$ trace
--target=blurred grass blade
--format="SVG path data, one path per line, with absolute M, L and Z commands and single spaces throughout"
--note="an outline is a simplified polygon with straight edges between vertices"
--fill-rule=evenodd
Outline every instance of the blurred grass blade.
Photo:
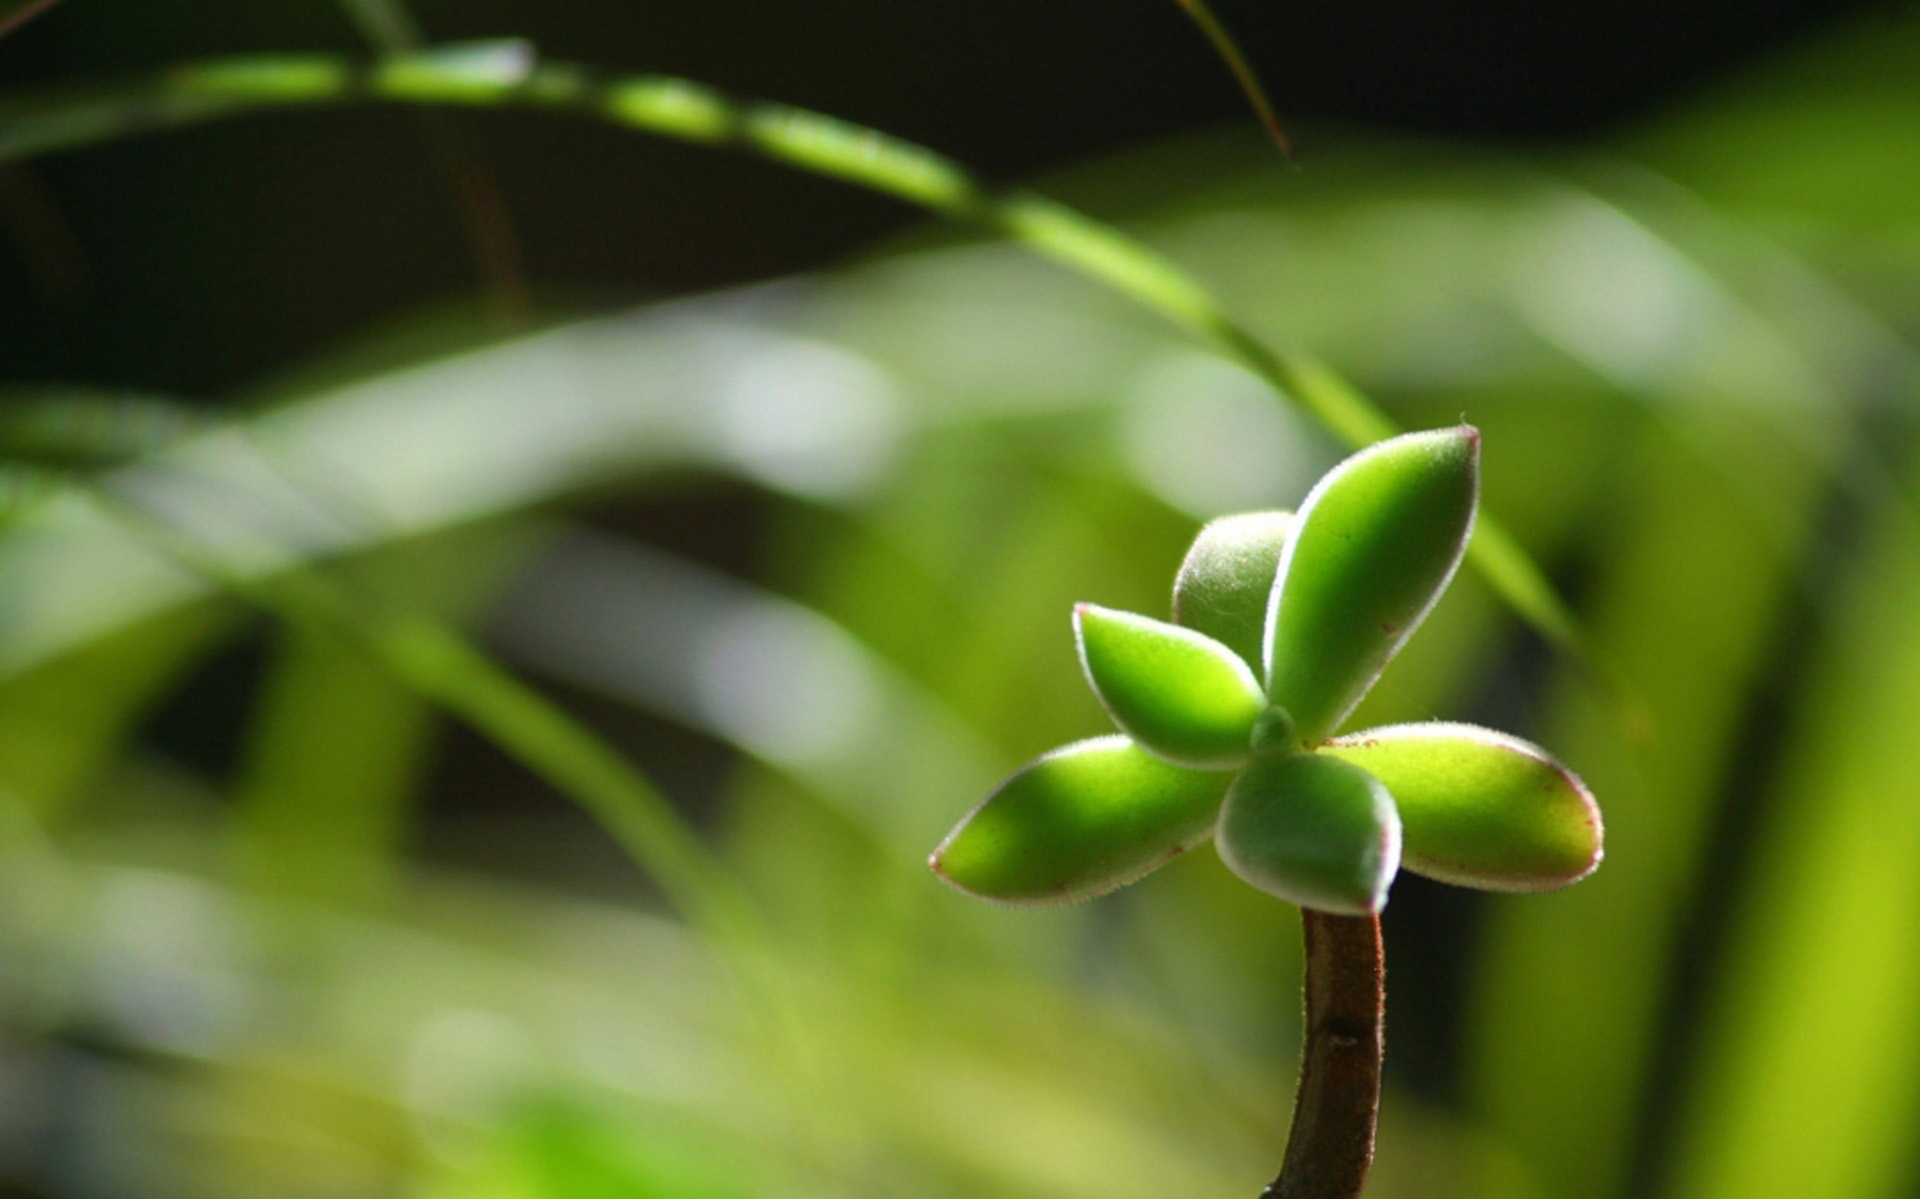
M 418 693 L 333 631 L 308 625 L 284 624 L 277 632 L 273 665 L 255 704 L 239 772 L 233 829 L 242 881 L 278 895 L 337 902 L 379 900 L 386 892 L 407 813 L 435 726 L 432 709 Z M 503 570 L 521 558 L 526 533 L 488 525 L 408 545 L 398 554 L 376 554 L 351 563 L 352 576 L 379 595 L 458 625 L 496 589 Z
M 387 56 L 377 63 L 369 85 L 376 94 L 395 98 L 418 97 L 427 101 L 454 102 L 454 97 L 463 94 L 480 104 L 499 102 L 501 90 L 528 83 L 536 61 L 532 44 L 520 39 L 491 39 L 481 41 L 435 45 L 404 54 Z
M 901 860 L 917 861 L 955 812 L 987 790 L 1002 772 L 996 754 L 928 688 L 823 614 L 762 588 L 620 538 L 573 527 L 554 537 L 488 618 L 510 660 L 566 683 L 668 718 L 760 759 L 813 792 L 840 817 L 865 830 Z M 873 736 L 875 722 L 885 719 L 888 736 Z M 941 610 L 929 603 L 915 612 Z
M 1920 606 L 1920 544 L 1908 511 L 1882 508 L 1863 567 L 1824 622 L 1834 633 L 1833 649 L 1809 683 L 1804 724 L 1776 778 L 1774 800 L 1740 891 L 1730 946 L 1699 1023 L 1702 1062 L 1682 1108 L 1671 1191 L 1677 1199 L 1727 1199 L 1760 1195 L 1866 1196 L 1902 1193 L 1920 1162 L 1912 1132 L 1920 1114 L 1920 858 L 1920 807 L 1914 789 L 1913 738 L 1920 721 L 1920 641 L 1912 632 Z
M 1121 291 L 1236 360 L 1320 420 L 1355 449 L 1398 429 L 1373 403 L 1324 365 L 1274 350 L 1229 316 L 1202 283 L 1156 251 L 1113 228 L 1038 195 L 987 187 L 956 163 L 925 148 L 823 115 L 781 105 L 736 101 L 692 81 L 662 76 L 632 76 L 605 82 L 583 66 L 510 56 L 496 43 L 481 43 L 484 70 L 457 45 L 383 60 L 370 72 L 342 58 L 318 55 L 222 59 L 182 65 L 160 75 L 74 97 L 16 99 L 0 103 L 0 161 L 277 106 L 377 101 L 477 106 L 526 105 L 570 111 L 685 141 L 743 145 L 774 159 L 884 193 L 1014 237 L 1036 251 Z M 1542 572 L 1515 553 L 1489 578 L 1497 590 L 1556 644 L 1587 658 L 1576 619 L 1557 604 L 1543 616 L 1540 596 L 1552 594 Z
M 99 637 L 31 670 L 0 680 L 0 787 L 35 814 L 37 820 L 57 828 L 60 818 L 98 775 L 151 703 L 233 624 L 229 606 L 205 602 L 182 606 Z
M 471 723 L 598 820 L 682 912 L 736 951 L 758 941 L 758 921 L 748 900 L 657 789 L 638 770 L 554 704 L 508 674 L 451 630 L 421 617 L 390 614 L 369 604 L 358 604 L 326 578 L 297 567 L 266 574 L 248 574 L 236 569 L 131 499 L 104 489 L 97 491 L 101 504 L 157 549 L 231 593 L 295 623 L 336 636 L 359 648 L 415 690 Z
M 224 493 L 226 501 L 185 506 L 200 544 L 218 546 L 231 564 L 256 574 L 509 513 L 617 479 L 633 480 L 692 463 L 779 493 L 835 494 L 884 462 L 894 438 L 895 398 L 875 368 L 847 350 L 738 321 L 723 307 L 709 303 L 585 321 L 342 385 L 302 402 L 280 404 L 245 420 L 220 424 L 112 475 L 115 484 L 159 497 L 174 491 Z M 206 581 L 157 555 L 55 474 L 21 467 L 8 472 L 24 482 L 14 524 L 0 540 L 0 591 L 15 598 L 0 650 L 0 678 L 49 660 L 113 629 L 209 591 Z M 788 411 L 794 393 L 811 397 L 810 423 L 773 444 L 741 431 Z M 722 392 L 736 398 L 725 406 L 708 402 Z
M 418 694 L 328 630 L 287 625 L 276 633 L 272 666 L 250 723 L 237 791 L 233 832 L 240 882 L 276 896 L 352 904 L 378 900 L 387 893 L 405 810 L 432 730 L 431 709 Z
M 76 387 L 67 389 L 11 389 L 0 391 L 0 460 L 64 467 L 108 466 L 155 451 L 211 424 L 205 414 L 170 398 Z
M 1610 1199 L 1627 1193 L 1638 1115 L 1668 1058 L 1659 1023 L 1673 958 L 1721 788 L 1727 786 L 1753 679 L 1777 642 L 1794 575 L 1779 530 L 1755 524 L 1745 499 L 1724 480 L 1763 472 L 1798 522 L 1795 539 L 1807 537 L 1817 479 L 1802 456 L 1787 470 L 1744 413 L 1706 407 L 1641 423 L 1631 471 L 1614 494 L 1632 498 L 1632 508 L 1615 512 L 1592 599 L 1599 649 L 1644 700 L 1661 736 L 1633 746 L 1611 713 L 1563 675 L 1540 740 L 1581 773 L 1606 810 L 1609 857 L 1632 868 L 1600 871 L 1574 889 L 1493 908 L 1469 1032 L 1470 1086 L 1479 1106 L 1522 1155 L 1551 1173 L 1553 1193 L 1572 1199 Z M 1713 448 L 1714 468 L 1702 467 L 1701 447 Z
M 50 503 L 69 493 L 71 489 L 59 473 L 42 467 L 12 463 L 0 463 L 0 526 L 15 520 L 28 518 L 45 510 Z
M 783 978 L 774 968 L 774 951 L 759 908 L 644 774 L 564 710 L 512 676 L 452 630 L 430 620 L 359 603 L 325 577 L 299 567 L 261 576 L 237 571 L 133 501 L 104 489 L 95 492 L 103 506 L 161 551 L 230 592 L 292 623 L 351 643 L 414 690 L 465 721 L 587 812 L 733 968 L 782 1071 L 804 1070 L 803 1036 Z

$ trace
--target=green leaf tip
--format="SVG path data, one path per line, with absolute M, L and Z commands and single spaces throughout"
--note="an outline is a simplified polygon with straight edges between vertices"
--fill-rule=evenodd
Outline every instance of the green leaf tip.
M 1061 747 L 1019 769 L 973 810 L 934 852 L 928 864 L 944 881 L 976 897 L 1009 904 L 1050 904 L 1088 899 L 1133 881 L 1204 840 L 1212 830 L 1231 774 L 1184 769 L 1159 760 L 1122 736 L 1106 736 Z
M 1380 727 L 1338 738 L 1322 747 L 1321 754 L 1362 768 L 1382 781 L 1395 800 L 1404 826 L 1404 866 L 1414 872 L 1449 883 L 1495 891 L 1541 891 L 1567 886 L 1589 875 L 1603 857 L 1603 824 L 1595 798 L 1576 775 L 1540 748 L 1512 736 L 1471 725 L 1435 722 Z
M 1217 831 L 1217 850 L 1230 869 L 1253 886 L 1301 906 L 1341 915 L 1368 915 L 1382 910 L 1401 859 L 1402 827 L 1392 798 L 1384 786 L 1363 769 L 1331 757 L 1302 753 L 1258 758 L 1229 786 Z
M 1297 737 L 1292 719 L 1285 710 L 1276 706 L 1269 706 L 1258 717 L 1249 738 L 1251 753 L 1256 756 L 1265 756 L 1298 752 Z
M 1081 603 L 1074 608 L 1074 628 L 1083 667 L 1092 688 L 1120 728 L 1145 749 L 1177 765 L 1203 769 L 1231 768 L 1248 759 L 1253 724 L 1267 706 L 1263 690 L 1246 662 L 1225 645 L 1201 633 L 1139 615 Z
M 1172 612 L 1174 622 L 1207 635 L 1228 646 L 1251 664 L 1264 664 L 1263 640 L 1268 604 L 1284 549 L 1297 520 L 1292 512 L 1276 510 L 1222 516 L 1207 523 L 1197 535 L 1179 569 L 1174 586 Z
M 1469 539 L 1478 498 L 1480 434 L 1464 425 L 1389 438 L 1346 459 L 1319 481 L 1307 497 L 1279 565 L 1266 619 L 1263 652 L 1269 697 L 1292 715 L 1303 747 L 1315 746 L 1332 735 L 1434 604 L 1457 568 Z

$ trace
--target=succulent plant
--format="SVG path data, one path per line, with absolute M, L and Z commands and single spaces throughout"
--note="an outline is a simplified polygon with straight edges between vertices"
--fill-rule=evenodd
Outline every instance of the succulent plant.
M 933 870 L 963 891 L 1008 904 L 1082 900 L 1132 881 L 1213 834 L 1229 868 L 1255 886 L 1306 907 L 1349 916 L 1378 912 L 1399 867 L 1450 883 L 1509 892 L 1548 889 L 1576 881 L 1597 866 L 1602 848 L 1599 811 L 1585 785 L 1544 751 L 1520 739 L 1470 725 L 1433 722 L 1334 734 L 1445 588 L 1466 549 L 1477 501 L 1479 436 L 1466 426 L 1388 439 L 1342 462 L 1311 490 L 1298 516 L 1276 511 L 1221 517 L 1203 528 L 1176 577 L 1172 623 L 1088 604 L 1075 607 L 1074 624 L 1086 677 L 1124 735 L 1100 737 L 1059 748 L 1016 772 L 963 821 L 932 856 Z
M 966 893 L 1008 904 L 1043 904 L 1087 899 L 1135 880 L 1213 835 L 1222 859 L 1239 878 L 1304 909 L 1308 943 L 1308 1044 L 1287 1167 L 1270 1192 L 1320 1198 L 1356 1194 L 1370 1158 L 1378 1079 L 1381 973 L 1377 917 L 1399 868 L 1458 885 L 1505 891 L 1546 890 L 1575 882 L 1597 867 L 1603 846 L 1599 809 L 1584 783 L 1544 751 L 1520 739 L 1472 725 L 1436 722 L 1387 726 L 1338 735 L 1340 727 L 1440 596 L 1464 555 L 1478 506 L 1480 435 L 1465 425 L 1392 437 L 1347 458 L 1312 487 L 1297 516 L 1280 510 L 1221 517 L 1203 527 L 1175 578 L 1171 623 L 1085 603 L 1073 618 L 1085 676 L 1121 732 L 1060 747 L 1015 772 L 963 820 L 931 856 L 933 871 Z M 1347 1029 L 1315 1044 L 1320 1025 Z

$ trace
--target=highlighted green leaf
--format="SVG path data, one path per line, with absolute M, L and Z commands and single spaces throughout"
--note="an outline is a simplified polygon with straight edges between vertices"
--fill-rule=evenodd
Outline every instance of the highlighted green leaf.
M 930 858 L 930 867 L 947 882 L 978 897 L 1010 903 L 1041 904 L 1087 899 L 1133 881 L 1201 841 L 1212 830 L 1230 775 L 1190 770 L 1165 763 L 1118 735 L 1065 745 L 1017 771 L 961 822 Z
M 1260 757 L 1236 778 L 1228 791 L 1217 834 L 1218 851 L 1230 869 L 1251 885 L 1302 906 L 1338 914 L 1363 915 L 1381 910 L 1401 858 L 1401 820 L 1387 789 L 1367 772 L 1343 761 L 1317 754 L 1290 754 Z
M 1339 738 L 1323 747 L 1321 753 L 1361 767 L 1379 779 L 1393 795 L 1404 826 L 1404 865 L 1410 870 L 1448 883 L 1501 891 L 1534 891 L 1566 886 L 1592 872 L 1602 857 L 1602 823 L 1594 798 L 1578 778 L 1538 747 L 1504 734 L 1465 724 L 1431 723 L 1380 727 Z
M 1175 580 L 1172 613 L 1174 622 L 1205 634 L 1230 647 L 1250 664 L 1264 665 L 1263 640 L 1267 611 L 1282 554 L 1297 521 L 1292 513 L 1278 510 L 1224 516 L 1207 523 L 1196 537 Z
M 1082 603 L 1075 608 L 1074 622 L 1082 663 L 1092 687 L 1117 724 L 1143 748 L 1178 765 L 1202 769 L 1230 768 L 1247 760 L 1253 724 L 1267 706 L 1264 694 L 1246 661 L 1220 642 L 1195 631 L 1125 612 Z
M 1330 737 L 1434 603 L 1457 567 L 1469 538 L 1478 496 L 1479 434 L 1471 426 L 1394 436 L 1345 460 L 1311 490 L 1279 569 L 1264 651 L 1269 695 L 1292 716 L 1303 745 L 1310 747 Z

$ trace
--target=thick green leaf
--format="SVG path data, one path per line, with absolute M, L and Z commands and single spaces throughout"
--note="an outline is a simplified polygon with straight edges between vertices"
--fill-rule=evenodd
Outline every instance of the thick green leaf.
M 1264 693 L 1247 663 L 1225 645 L 1195 631 L 1135 614 L 1079 603 L 1073 616 L 1082 664 L 1093 689 L 1121 729 L 1145 749 L 1176 764 L 1201 769 L 1232 768 L 1250 756 L 1249 739 L 1255 722 L 1267 706 Z
M 1538 747 L 1501 733 L 1465 724 L 1427 723 L 1380 727 L 1337 738 L 1319 752 L 1361 767 L 1380 780 L 1393 796 L 1404 827 L 1404 865 L 1410 870 L 1445 882 L 1491 890 L 1526 891 L 1552 889 L 1580 880 L 1598 866 L 1602 853 L 1602 817 L 1592 795 L 1577 777 Z
M 1303 746 L 1313 746 L 1331 736 L 1434 603 L 1458 566 L 1470 533 L 1478 494 L 1479 433 L 1469 425 L 1393 437 L 1347 459 L 1321 480 L 1309 494 L 1278 572 L 1264 653 L 1270 697 L 1291 714 Z
M 1238 876 L 1260 889 L 1300 905 L 1338 914 L 1363 915 L 1381 910 L 1401 857 L 1401 827 L 1394 803 L 1386 788 L 1363 769 L 1320 754 L 1282 754 L 1260 757 L 1237 777 L 1227 792 L 1216 841 L 1222 858 Z
M 1297 520 L 1291 512 L 1275 510 L 1229 515 L 1208 522 L 1197 535 L 1178 572 L 1174 586 L 1172 620 L 1221 641 L 1252 664 L 1264 664 L 1263 640 L 1267 611 L 1282 554 Z
M 1231 774 L 1190 770 L 1165 763 L 1118 735 L 1071 744 L 1045 755 L 1013 774 L 960 824 L 931 856 L 930 867 L 950 884 L 979 897 L 1007 903 L 1043 904 L 1086 899 L 1131 882 L 1198 843 L 1211 831 Z

